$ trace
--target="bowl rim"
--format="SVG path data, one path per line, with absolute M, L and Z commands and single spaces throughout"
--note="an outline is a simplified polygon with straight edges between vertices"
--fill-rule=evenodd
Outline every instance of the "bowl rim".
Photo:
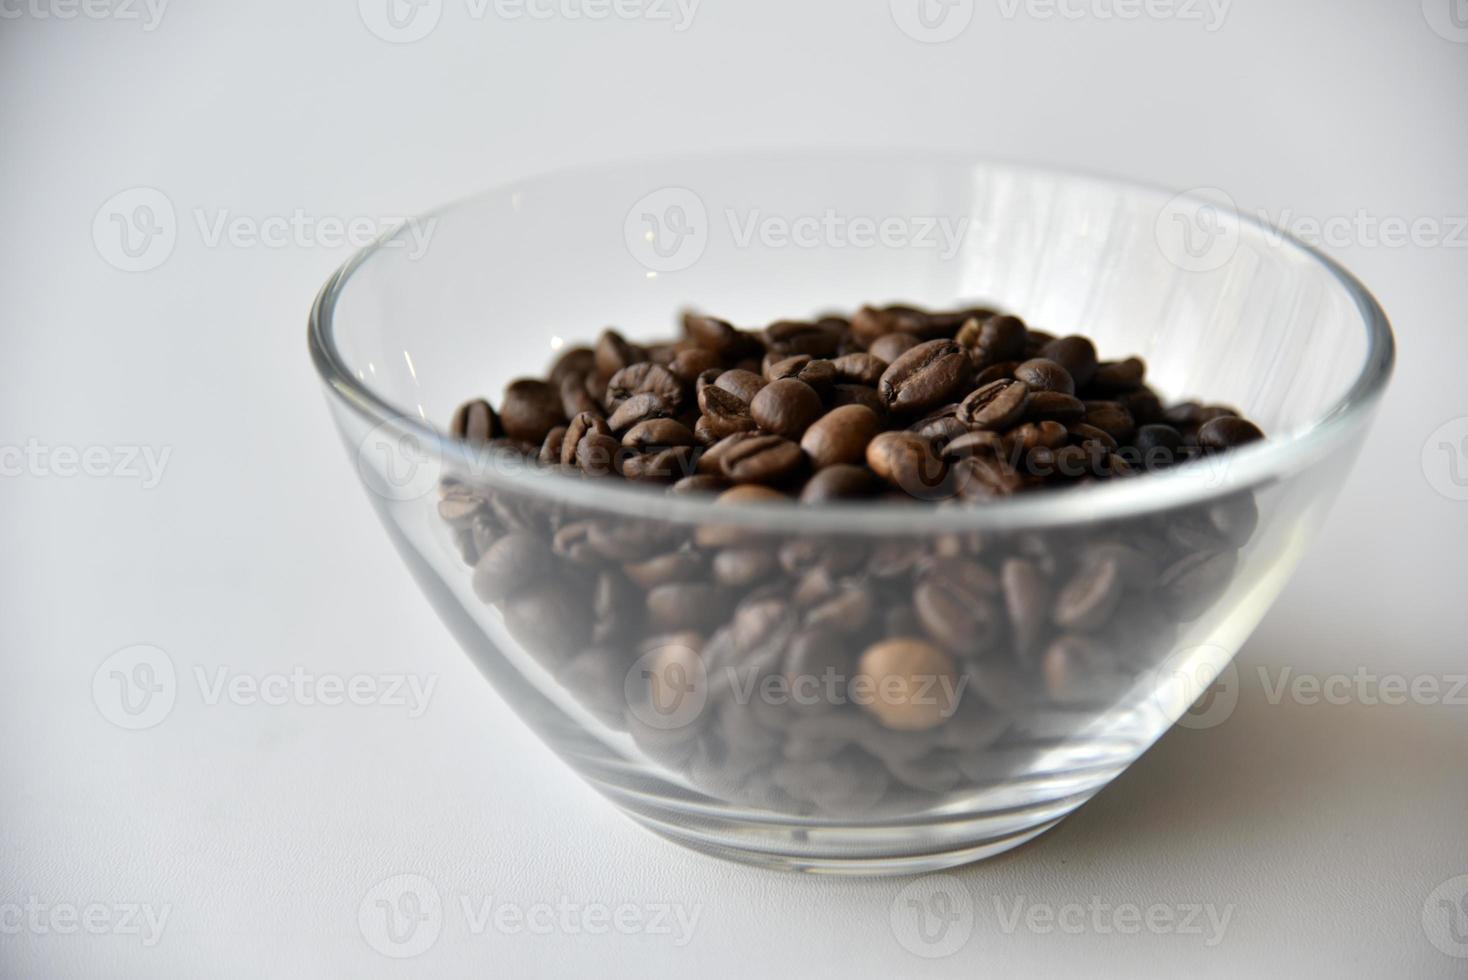
M 730 164 L 739 160 L 849 162 L 853 156 L 922 166 L 943 165 L 1019 173 L 1062 181 L 1102 184 L 1124 194 L 1169 200 L 1192 197 L 1224 210 L 1242 225 L 1268 234 L 1274 247 L 1293 249 L 1329 273 L 1351 299 L 1365 327 L 1367 347 L 1361 369 L 1347 390 L 1323 413 L 1301 429 L 1230 451 L 1220 472 L 1205 477 L 1207 462 L 1196 462 L 1131 478 L 1065 490 L 1016 495 L 956 506 L 895 506 L 888 502 L 840 502 L 808 504 L 796 500 L 753 503 L 715 503 L 713 496 L 664 494 L 663 490 L 620 481 L 580 479 L 522 461 L 502 449 L 471 445 L 448 435 L 420 416 L 390 402 L 349 369 L 336 344 L 334 314 L 338 301 L 358 270 L 406 227 L 406 222 L 350 256 L 325 282 L 311 307 L 307 343 L 318 374 L 331 394 L 375 430 L 415 439 L 420 450 L 450 472 L 470 472 L 476 482 L 590 510 L 677 523 L 713 523 L 810 533 L 938 533 L 982 530 L 1011 531 L 1098 522 L 1160 512 L 1214 500 L 1277 480 L 1325 456 L 1359 424 L 1364 424 L 1392 376 L 1396 345 L 1388 319 L 1372 293 L 1336 260 L 1280 228 L 1195 193 L 1103 173 L 1019 162 L 952 151 L 926 152 L 822 148 L 709 152 L 603 162 L 554 169 L 510 180 L 448 202 L 410 220 L 432 220 L 484 199 L 511 194 L 538 183 L 652 166 Z

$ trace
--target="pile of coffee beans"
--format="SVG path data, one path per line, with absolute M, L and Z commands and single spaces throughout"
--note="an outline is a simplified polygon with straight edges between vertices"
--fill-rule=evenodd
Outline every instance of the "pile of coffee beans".
M 438 511 L 454 531 L 478 597 L 501 610 L 506 628 L 587 709 L 712 797 L 791 812 L 845 815 L 932 803 L 931 797 L 1001 780 L 1055 741 L 1036 732 L 1035 719 L 1109 705 L 1171 652 L 1179 626 L 1200 616 L 1226 588 L 1259 517 L 1252 494 L 1236 494 L 1205 505 L 1078 529 L 894 536 L 773 534 L 715 522 L 695 527 L 616 516 L 482 486 L 468 475 L 448 475 Z M 685 314 L 679 340 L 641 345 L 607 329 L 595 345 L 563 351 L 547 377 L 511 382 L 498 405 L 469 401 L 452 418 L 452 433 L 581 478 L 663 484 L 671 494 L 708 494 L 713 502 L 828 503 L 862 498 L 960 508 L 1023 492 L 1081 486 L 1170 467 L 1260 439 L 1263 433 L 1231 408 L 1189 401 L 1168 406 L 1147 385 L 1141 359 L 1101 360 L 1090 339 L 1033 330 L 1016 317 L 980 307 L 943 312 L 889 306 L 746 331 L 709 315 Z

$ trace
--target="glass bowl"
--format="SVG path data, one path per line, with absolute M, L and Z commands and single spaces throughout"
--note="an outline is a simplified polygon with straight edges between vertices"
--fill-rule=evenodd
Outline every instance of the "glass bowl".
M 1228 663 L 1285 585 L 1347 473 L 1391 371 L 1394 344 L 1383 313 L 1364 287 L 1327 257 L 1207 199 L 1081 175 L 954 157 L 834 152 L 745 154 L 599 167 L 537 177 L 482 194 L 415 221 L 352 259 L 324 286 L 310 318 L 310 346 L 334 419 L 389 536 L 436 609 L 506 703 L 581 776 L 646 828 L 703 852 L 766 866 L 827 872 L 896 873 L 936 869 L 994 855 L 1037 836 L 1086 801 L 1185 715 L 1229 710 Z M 1268 432 L 1268 440 L 1147 475 L 971 503 L 949 482 L 913 488 L 919 503 L 724 503 L 539 467 L 521 455 L 446 437 L 456 405 L 547 370 L 553 357 L 615 325 L 634 341 L 673 335 L 680 311 L 691 306 L 747 327 L 898 299 L 942 310 L 982 301 L 1056 334 L 1086 333 L 1106 358 L 1144 357 L 1150 384 L 1170 402 L 1189 398 L 1234 405 Z M 895 641 L 943 651 L 887 673 L 881 647 Z

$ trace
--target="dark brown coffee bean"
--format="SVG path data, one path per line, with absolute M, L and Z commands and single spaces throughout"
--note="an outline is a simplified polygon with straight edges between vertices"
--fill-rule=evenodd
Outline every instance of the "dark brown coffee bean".
M 1145 364 L 1140 358 L 1132 357 L 1122 361 L 1102 363 L 1096 370 L 1089 385 L 1098 393 L 1119 393 L 1135 389 L 1142 385 L 1145 375 Z
M 1085 403 L 1084 423 L 1107 433 L 1120 444 L 1130 442 L 1136 433 L 1136 423 L 1129 411 L 1117 401 L 1091 401 Z
M 565 378 L 560 382 L 559 389 L 563 413 L 568 420 L 583 412 L 601 413 L 601 404 L 589 391 L 587 385 L 592 376 L 573 375 Z
M 851 317 L 850 326 L 853 336 L 870 350 L 872 345 L 881 338 L 898 330 L 897 318 L 889 312 L 870 306 L 863 306 Z
M 657 586 L 646 594 L 646 607 L 650 624 L 655 629 L 669 632 L 686 631 L 705 633 L 720 625 L 727 619 L 730 609 L 730 595 L 726 589 L 711 583 L 674 583 Z
M 646 452 L 662 448 L 692 446 L 696 444 L 695 436 L 687 427 L 677 420 L 666 418 L 653 418 L 638 423 L 627 431 L 622 440 L 623 445 L 638 452 Z
M 985 430 L 967 431 L 946 443 L 943 448 L 943 455 L 952 460 L 956 460 L 980 454 L 996 456 L 1004 452 L 1004 438 L 998 433 Z
M 957 411 L 957 419 L 968 427 L 996 431 L 1006 430 L 1022 417 L 1028 400 L 1029 388 L 1025 382 L 1016 380 L 998 380 L 990 383 L 973 391 L 961 402 Z
M 876 389 L 869 386 L 849 384 L 835 384 L 832 389 L 828 399 L 832 408 L 848 405 L 863 405 L 875 413 L 880 418 L 886 418 L 886 406 Z
M 686 388 L 694 386 L 699 378 L 704 372 L 718 369 L 719 365 L 718 355 L 711 351 L 701 348 L 693 348 L 678 352 L 667 366 L 669 370 Z
M 769 383 L 755 395 L 749 406 L 750 414 L 763 430 L 792 439 L 798 439 L 812 423 L 821 416 L 822 407 L 820 398 L 810 386 L 794 378 L 782 378 Z
M 995 576 L 981 565 L 959 559 L 940 559 L 932 564 L 913 593 L 913 606 L 926 634 L 955 654 L 971 656 L 986 652 L 996 640 L 1001 622 L 995 599 L 1000 589 Z
M 813 357 L 826 358 L 834 355 L 841 336 L 842 328 L 833 322 L 810 323 L 799 321 L 780 321 L 770 325 L 763 333 L 767 350 L 786 356 L 805 354 Z
M 665 367 L 649 362 L 640 362 L 621 369 L 609 379 L 606 400 L 608 409 L 614 413 L 626 400 L 639 395 L 655 395 L 666 404 L 669 414 L 676 414 L 683 404 L 683 384 Z
M 736 483 L 752 483 L 766 485 L 781 483 L 793 477 L 801 468 L 804 462 L 804 456 L 798 444 L 778 435 L 756 435 L 734 443 L 720 458 L 720 465 L 726 478 Z
M 698 425 L 707 435 L 717 439 L 744 432 L 752 432 L 757 426 L 747 403 L 736 394 L 716 385 L 711 385 L 703 389 L 699 396 L 699 404 L 703 414 Z
M 1053 614 L 1056 624 L 1065 630 L 1092 631 L 1100 628 L 1116 610 L 1122 596 L 1122 579 L 1119 565 L 1115 558 L 1109 556 L 1092 562 L 1081 568 L 1064 586 L 1057 595 Z
M 546 382 L 532 379 L 520 379 L 513 382 L 506 388 L 499 415 L 505 434 L 510 438 L 539 446 L 552 428 L 566 423 L 558 392 Z
M 729 484 L 720 476 L 711 474 L 695 473 L 676 481 L 668 488 L 668 492 L 675 495 L 692 494 L 715 494 L 727 488 Z
M 661 395 L 650 393 L 639 393 L 621 401 L 606 422 L 613 432 L 625 432 L 643 422 L 653 419 L 665 418 L 676 413 L 676 408 Z
M 485 552 L 476 565 L 473 578 L 473 589 L 480 599 L 488 603 L 496 603 L 507 596 L 536 582 L 551 571 L 552 563 L 552 552 L 540 538 L 527 533 L 510 533 L 500 538 Z
M 1025 406 L 1024 418 L 1029 421 L 1053 420 L 1068 425 L 1080 421 L 1086 414 L 1085 404 L 1074 396 L 1054 391 L 1040 391 L 1032 393 Z
M 776 556 L 770 548 L 762 546 L 724 548 L 714 556 L 711 567 L 714 580 L 721 585 L 733 588 L 745 588 L 761 583 L 778 570 Z
M 1020 363 L 1014 370 L 1014 377 L 1027 385 L 1032 392 L 1057 392 L 1068 395 L 1075 395 L 1075 382 L 1067 370 L 1055 361 L 1043 358 L 1035 358 Z
M 559 464 L 562 450 L 562 444 L 567 431 L 567 426 L 557 426 L 548 433 L 542 445 L 538 455 L 538 461 L 542 466 L 547 466 Z
M 711 445 L 699 459 L 698 468 L 698 473 L 723 477 L 722 460 L 724 455 L 740 442 L 748 438 L 752 438 L 757 434 L 750 432 L 734 433 L 720 439 Z
M 583 378 L 596 370 L 595 352 L 592 348 L 583 346 L 574 346 L 564 349 L 556 358 L 548 375 L 548 379 L 552 386 L 558 390 L 565 379 L 572 376 Z
M 880 420 L 868 407 L 853 404 L 835 408 L 818 419 L 806 429 L 799 445 L 810 458 L 814 467 L 820 469 L 839 464 L 854 464 L 864 460 L 867 446 L 880 430 Z
M 732 369 L 721 373 L 715 381 L 715 386 L 734 395 L 747 404 L 767 384 L 762 376 L 751 371 L 740 369 Z
M 1019 318 L 1007 315 L 996 315 L 980 321 L 973 335 L 973 347 L 985 363 L 1021 360 L 1026 352 L 1026 341 L 1029 331 Z
M 1011 495 L 1023 489 L 1026 481 L 1002 455 L 963 455 L 952 464 L 952 486 L 955 494 L 964 500 L 980 500 Z
M 1081 390 L 1090 385 L 1098 367 L 1097 351 L 1091 340 L 1082 336 L 1072 335 L 1049 342 L 1041 348 L 1041 356 L 1062 366 L 1072 377 L 1076 390 Z
M 1219 452 L 1264 439 L 1264 433 L 1252 423 L 1244 419 L 1230 416 L 1220 416 L 1204 423 L 1198 428 L 1197 442 L 1206 452 Z
M 622 566 L 627 578 L 645 591 L 661 585 L 677 582 L 697 581 L 706 578 L 707 561 L 701 552 L 691 550 L 682 550 L 658 555 L 641 561 L 627 563 Z
M 1041 446 L 1052 450 L 1066 444 L 1070 435 L 1063 424 L 1051 421 L 1042 421 L 1035 423 L 1027 422 L 1010 430 L 1005 437 L 1010 447 L 1022 451 L 1028 451 Z
M 868 352 L 888 365 L 920 342 L 914 335 L 905 333 L 889 333 L 872 341 L 868 348 Z
M 1109 453 L 1114 452 L 1119 448 L 1119 444 L 1115 437 L 1105 430 L 1084 422 L 1072 422 L 1068 427 L 1072 440 L 1081 447 L 1090 447 L 1097 446 Z
M 587 474 L 595 476 L 611 476 L 618 474 L 626 454 L 619 441 L 614 436 L 597 432 L 589 432 L 576 443 L 574 454 L 574 464 Z
M 476 400 L 461 405 L 455 413 L 451 422 L 450 431 L 454 437 L 475 444 L 482 444 L 497 436 L 499 427 L 497 419 L 492 407 L 485 400 Z
M 946 496 L 951 492 L 948 480 L 948 466 L 934 451 L 926 439 L 909 432 L 885 432 L 877 435 L 867 444 L 866 455 L 867 466 L 882 480 L 913 497 L 928 499 Z
M 1156 393 L 1144 387 L 1114 395 L 1115 400 L 1131 415 L 1137 425 L 1143 425 L 1163 421 L 1163 408 L 1160 400 Z
M 826 466 L 814 474 L 802 487 L 800 499 L 803 503 L 823 503 L 836 500 L 855 499 L 872 495 L 879 486 L 877 479 L 865 466 L 850 464 L 835 464 Z
M 594 361 L 597 373 L 607 380 L 623 369 L 646 358 L 646 352 L 636 345 L 630 343 L 617 331 L 609 328 L 603 332 L 596 345 L 594 352 Z
M 611 436 L 611 431 L 600 415 L 590 412 L 583 412 L 572 418 L 562 442 L 562 450 L 560 462 L 565 465 L 576 465 L 578 452 L 581 442 L 589 435 Z
M 1087 636 L 1076 634 L 1064 634 L 1056 639 L 1047 649 L 1042 660 L 1042 673 L 1047 693 L 1051 700 L 1061 704 L 1095 703 L 1108 701 L 1116 695 L 1123 680 L 1114 669 L 1112 658 L 1102 644 Z
M 699 347 L 709 351 L 721 359 L 746 353 L 751 349 L 753 338 L 743 333 L 726 321 L 713 317 L 687 312 L 682 316 L 682 323 L 686 336 Z
M 1013 380 L 1013 372 L 1020 362 L 1010 361 L 991 364 L 978 371 L 973 382 L 975 388 L 982 388 L 997 381 L 1006 380 Z
M 953 401 L 970 375 L 970 363 L 957 344 L 950 340 L 934 340 L 916 346 L 891 363 L 879 381 L 878 392 L 891 410 L 910 415 L 921 413 Z
M 838 357 L 830 362 L 835 372 L 837 383 L 854 384 L 876 387 L 889 363 L 872 354 L 857 352 Z
M 1036 563 L 1026 558 L 1008 558 L 1001 567 L 1000 577 L 1002 584 L 1004 600 L 1010 624 L 1010 635 L 1016 657 L 1022 662 L 1027 662 L 1048 624 L 1051 596 L 1049 581 Z
M 968 433 L 971 429 L 958 418 L 959 404 L 950 404 L 909 426 L 908 430 L 927 439 L 939 451 L 943 451 L 951 441 Z
M 504 624 L 513 637 L 538 657 L 556 661 L 564 660 L 584 648 L 590 642 L 591 626 L 590 611 L 584 599 L 564 583 L 549 579 L 512 596 L 504 602 Z
M 644 453 L 631 453 L 624 458 L 621 468 L 622 477 L 633 481 L 670 483 L 693 474 L 696 464 L 696 450 L 690 446 L 674 446 Z

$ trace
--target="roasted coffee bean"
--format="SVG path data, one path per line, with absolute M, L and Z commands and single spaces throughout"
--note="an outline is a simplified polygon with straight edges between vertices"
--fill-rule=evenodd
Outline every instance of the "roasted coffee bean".
M 1007 559 L 1002 565 L 1000 575 L 1005 605 L 1009 618 L 1011 639 L 1016 657 L 1022 662 L 1027 662 L 1044 631 L 1049 617 L 1051 594 L 1049 581 L 1036 562 L 1016 557 Z
M 1075 395 L 1075 381 L 1066 369 L 1054 361 L 1043 358 L 1036 358 L 1019 363 L 1014 370 L 1014 377 L 1018 380 L 1024 382 L 1032 392 L 1057 392 L 1068 395 Z
M 712 573 L 716 583 L 733 588 L 745 588 L 761 583 L 778 566 L 774 552 L 766 546 L 755 546 L 726 548 L 716 554 L 712 562 Z
M 820 397 L 810 386 L 799 380 L 787 377 L 770 382 L 755 395 L 749 406 L 750 414 L 761 428 L 768 432 L 791 439 L 798 439 L 812 423 L 821 416 L 822 408 Z
M 565 379 L 573 376 L 582 378 L 596 370 L 595 352 L 592 348 L 583 346 L 574 346 L 564 349 L 556 359 L 548 375 L 548 379 L 552 386 L 558 389 Z
M 1007 430 L 1022 417 L 1028 400 L 1029 388 L 1025 382 L 1016 380 L 998 380 L 985 385 L 968 394 L 959 405 L 956 417 L 967 427 L 996 431 Z
M 674 446 L 643 453 L 632 452 L 623 459 L 621 470 L 623 477 L 633 481 L 670 483 L 693 474 L 696 464 L 696 450 L 690 446 Z
M 682 323 L 686 336 L 699 347 L 709 351 L 721 359 L 746 353 L 751 349 L 750 338 L 726 321 L 716 318 L 690 312 L 683 314 Z
M 1152 424 L 1163 420 L 1163 408 L 1159 397 L 1147 388 L 1139 388 L 1129 391 L 1123 392 L 1115 396 L 1115 400 L 1127 411 L 1138 425 Z
M 973 382 L 975 388 L 982 388 L 997 381 L 1006 380 L 1013 380 L 1014 369 L 1018 366 L 1019 362 L 1013 361 L 1005 361 L 987 365 L 978 371 Z
M 566 418 L 573 419 L 582 412 L 601 413 L 601 404 L 588 390 L 587 385 L 591 377 L 590 375 L 572 375 L 562 379 L 559 386 L 562 409 Z
M 1024 479 L 1006 459 L 981 454 L 962 457 L 952 464 L 951 483 L 955 495 L 966 500 L 980 500 L 1011 495 L 1020 491 L 1025 485 Z
M 821 503 L 839 500 L 850 500 L 869 496 L 877 491 L 879 484 L 874 474 L 864 466 L 851 464 L 836 464 L 826 466 L 814 474 L 801 489 L 800 500 L 804 503 Z
M 1241 446 L 1264 438 L 1262 431 L 1252 423 L 1244 419 L 1230 416 L 1220 416 L 1204 423 L 1198 428 L 1197 442 L 1206 452 L 1217 452 Z
M 1085 389 L 1090 385 L 1098 367 L 1097 352 L 1091 340 L 1082 336 L 1072 335 L 1049 342 L 1041 348 L 1041 356 L 1060 365 L 1071 377 L 1077 390 Z
M 594 360 L 596 371 L 603 379 L 608 379 L 621 370 L 644 359 L 646 353 L 644 349 L 627 341 L 618 331 L 609 328 L 603 332 L 594 349 Z
M 695 436 L 685 425 L 673 419 L 663 418 L 654 418 L 637 423 L 627 431 L 622 440 L 623 445 L 638 452 L 646 452 L 656 449 L 692 446 L 696 444 Z
M 1030 396 L 1025 406 L 1024 419 L 1031 421 L 1052 420 L 1068 425 L 1081 420 L 1086 414 L 1085 404 L 1074 396 L 1054 391 L 1037 391 Z
M 1047 693 L 1052 700 L 1060 704 L 1071 704 L 1105 701 L 1115 696 L 1122 681 L 1106 649 L 1102 644 L 1083 635 L 1066 634 L 1059 637 L 1047 648 L 1042 661 L 1042 673 Z
M 626 455 L 619 441 L 614 436 L 591 431 L 576 443 L 574 453 L 574 462 L 577 467 L 589 475 L 598 476 L 611 476 L 619 473 Z
M 1025 423 L 1010 430 L 1006 435 L 1007 443 L 1016 450 L 1028 451 L 1040 446 L 1051 449 L 1059 448 L 1068 441 L 1069 434 L 1064 425 L 1053 421 L 1042 421 L 1035 423 Z
M 817 627 L 801 629 L 791 636 L 784 660 L 784 673 L 797 697 L 815 690 L 819 696 L 811 700 L 812 706 L 833 707 L 845 703 L 847 682 L 853 673 L 854 657 L 849 640 L 836 630 Z
M 956 667 L 951 657 L 934 645 L 916 637 L 900 637 L 880 642 L 866 649 L 861 656 L 853 683 L 859 685 L 872 696 L 862 698 L 863 705 L 886 728 L 907 731 L 923 731 L 936 727 L 956 710 L 959 696 Z
M 667 406 L 667 414 L 676 414 L 683 404 L 683 385 L 667 368 L 651 362 L 643 361 L 625 367 L 612 376 L 608 382 L 606 400 L 608 409 L 614 413 L 626 400 L 639 395 L 657 396 Z
M 1099 447 L 1109 453 L 1117 451 L 1120 447 L 1117 439 L 1108 432 L 1097 427 L 1084 422 L 1073 422 L 1067 426 L 1072 439 L 1080 447 Z
M 953 440 L 967 434 L 971 429 L 958 418 L 959 405 L 953 404 L 944 407 L 910 426 L 908 430 L 930 441 L 934 448 L 941 451 Z
M 830 321 L 811 323 L 796 321 L 781 321 L 770 325 L 764 332 L 765 344 L 769 350 L 787 356 L 805 354 L 825 359 L 834 355 L 840 340 L 842 329 L 838 324 Z
M 863 385 L 845 384 L 835 384 L 829 396 L 829 402 L 832 408 L 848 405 L 861 405 L 869 409 L 880 418 L 885 418 L 887 413 L 885 404 L 875 388 Z
M 948 466 L 933 450 L 931 444 L 925 439 L 910 432 L 885 432 L 879 434 L 868 443 L 865 456 L 868 467 L 881 479 L 912 496 L 927 499 L 945 493 Z
M 511 383 L 506 389 L 499 416 L 505 433 L 509 438 L 538 445 L 543 442 L 547 433 L 555 426 L 565 424 L 567 420 L 563 414 L 559 393 L 546 382 L 532 379 L 520 379 Z
M 907 351 L 921 342 L 913 335 L 906 333 L 889 333 L 874 340 L 868 347 L 868 352 L 889 365 Z
M 752 432 L 757 426 L 747 402 L 734 393 L 716 385 L 711 385 L 703 389 L 699 396 L 699 403 L 703 413 L 696 428 L 701 428 L 710 436 L 717 439 L 744 432 Z
M 1007 315 L 994 315 L 976 322 L 976 326 L 970 329 L 967 324 L 960 329 L 959 338 L 969 341 L 964 345 L 971 347 L 985 364 L 1022 359 L 1026 349 L 1027 328 L 1020 319 Z
M 562 451 L 562 444 L 567 432 L 567 426 L 557 426 L 548 433 L 538 454 L 538 462 L 544 466 L 549 466 L 559 464 Z
M 874 354 L 857 352 L 845 355 L 834 359 L 830 363 L 835 372 L 837 383 L 864 385 L 875 388 L 889 364 Z
M 984 430 L 967 431 L 948 441 L 943 447 L 943 455 L 950 460 L 956 460 L 979 454 L 994 456 L 1004 453 L 1004 439 L 998 433 Z
M 517 590 L 537 581 L 551 570 L 552 552 L 539 537 L 524 533 L 511 533 L 500 538 L 481 556 L 474 570 L 473 587 L 476 594 L 485 602 L 496 603 Z
M 676 480 L 669 488 L 669 494 L 694 494 L 717 493 L 728 488 L 728 483 L 722 477 L 714 474 L 696 473 Z
M 1057 595 L 1053 614 L 1056 624 L 1065 630 L 1093 631 L 1101 627 L 1115 611 L 1121 599 L 1123 585 L 1119 564 L 1115 558 L 1109 556 L 1090 563 L 1078 571 L 1061 589 Z
M 504 624 L 513 637 L 524 646 L 553 661 L 562 661 L 584 648 L 591 638 L 591 617 L 585 601 L 564 583 L 549 579 L 525 589 L 504 604 Z
M 999 590 L 998 583 L 993 574 L 980 565 L 958 559 L 941 559 L 932 565 L 913 593 L 913 607 L 927 635 L 955 654 L 973 656 L 987 651 L 997 639 L 1001 621 L 995 599 Z
M 653 419 L 665 418 L 676 414 L 675 406 L 660 395 L 651 393 L 641 393 L 622 400 L 607 420 L 608 426 L 615 432 L 625 432 L 643 422 Z
M 720 374 L 714 382 L 715 386 L 734 395 L 747 404 L 767 383 L 762 376 L 752 371 L 740 369 L 731 369 Z
M 867 446 L 880 430 L 882 424 L 874 412 L 865 406 L 852 404 L 835 408 L 821 416 L 806 428 L 799 444 L 817 470 L 840 464 L 854 464 L 864 460 Z
M 493 409 L 487 401 L 476 400 L 464 404 L 457 410 L 451 422 L 450 430 L 453 436 L 471 443 L 482 444 L 498 435 L 498 421 Z
M 679 351 L 667 365 L 670 372 L 687 388 L 696 384 L 698 378 L 705 372 L 719 369 L 719 357 L 712 351 L 700 347 Z
M 719 459 L 724 476 L 735 483 L 753 483 L 767 485 L 782 483 L 795 475 L 804 464 L 804 456 L 798 444 L 778 435 L 756 435 L 733 444 Z
M 1099 393 L 1118 393 L 1132 390 L 1141 386 L 1145 375 L 1145 364 L 1140 358 L 1132 357 L 1122 361 L 1103 363 L 1097 367 L 1089 385 Z
M 655 629 L 671 632 L 684 630 L 705 632 L 725 621 L 729 615 L 730 595 L 723 587 L 710 583 L 671 583 L 654 587 L 646 595 L 646 608 L 650 624 Z
M 886 405 L 893 411 L 911 415 L 925 412 L 953 401 L 971 374 L 970 363 L 957 344 L 950 340 L 933 340 L 914 347 L 889 365 L 879 381 L 878 391 Z
M 578 452 L 582 441 L 590 435 L 610 436 L 612 432 L 600 415 L 590 412 L 583 412 L 572 418 L 562 442 L 562 452 L 560 461 L 565 465 L 576 465 Z
M 1112 401 L 1093 401 L 1084 403 L 1085 412 L 1083 418 L 1084 423 L 1108 433 L 1118 444 L 1130 442 L 1136 433 L 1137 425 L 1131 414 L 1120 403 Z
M 731 505 L 788 503 L 790 498 L 780 492 L 764 486 L 751 483 L 736 486 L 724 491 L 715 498 L 714 503 L 720 505 Z M 694 540 L 699 547 L 713 549 L 733 546 L 747 542 L 750 532 L 738 524 L 714 524 L 700 525 L 696 531 Z
M 707 561 L 703 554 L 694 550 L 680 550 L 659 555 L 640 561 L 627 563 L 622 566 L 627 578 L 644 590 L 653 589 L 659 585 L 700 580 L 706 576 Z

